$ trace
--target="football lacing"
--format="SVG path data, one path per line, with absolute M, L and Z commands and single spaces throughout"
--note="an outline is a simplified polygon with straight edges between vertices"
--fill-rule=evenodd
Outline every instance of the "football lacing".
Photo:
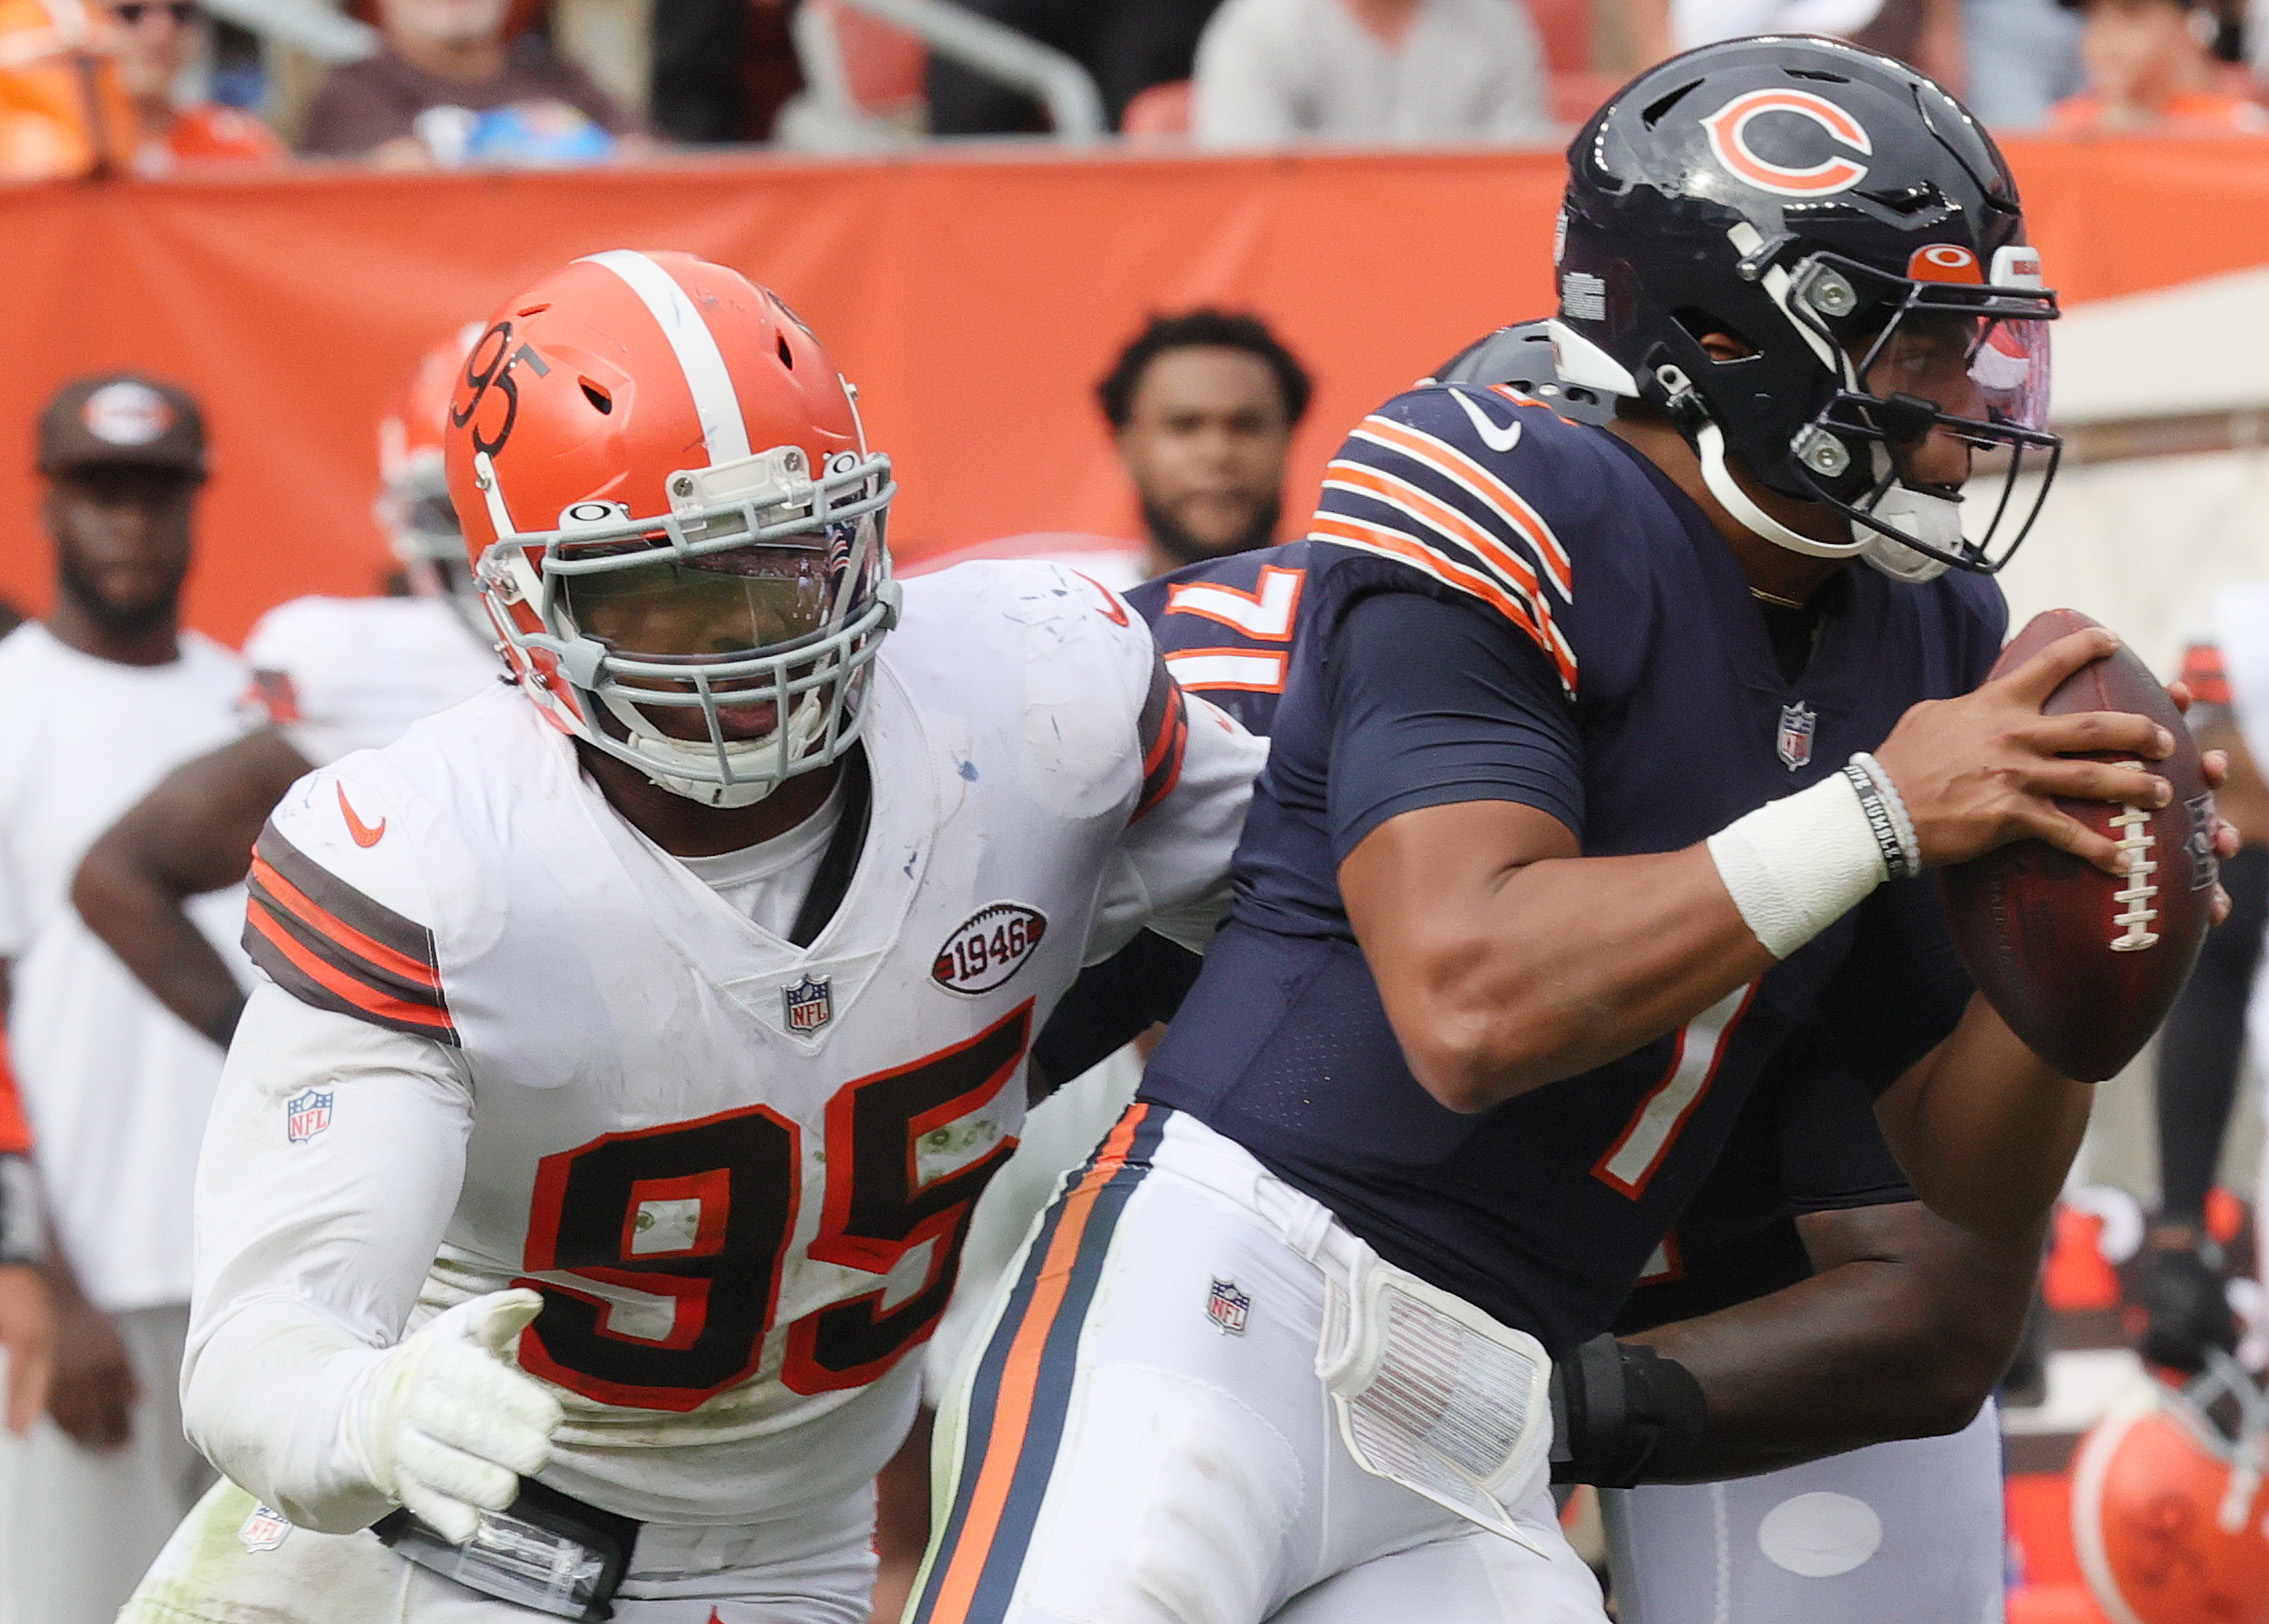
M 2155 945 L 2161 937 L 2149 928 L 2159 915 L 2152 903 L 2160 888 L 2149 879 L 2160 867 L 2151 855 L 2157 841 L 2150 829 L 2151 812 L 2126 804 L 2109 822 L 2118 833 L 2117 846 L 2124 864 L 2126 885 L 2113 894 L 2122 911 L 2114 915 L 2113 923 L 2124 931 L 2108 944 L 2114 952 L 2142 951 Z M 2140 769 L 2140 761 L 2120 764 Z

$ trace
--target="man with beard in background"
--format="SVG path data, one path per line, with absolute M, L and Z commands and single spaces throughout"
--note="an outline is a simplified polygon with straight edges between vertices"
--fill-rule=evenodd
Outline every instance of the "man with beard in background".
M 1272 544 L 1276 538 L 1290 439 L 1308 406 L 1313 386 L 1303 366 L 1257 317 L 1202 307 L 1177 316 L 1155 316 L 1122 352 L 1097 392 L 1143 516 L 1147 545 L 1141 573 L 1146 579 L 1185 565 Z
M 54 1371 L 45 1416 L 23 1440 L 0 1436 L 0 1616 L 58 1624 L 108 1624 L 149 1559 L 213 1475 L 183 1438 L 177 1391 L 190 1299 L 190 1185 L 203 1124 L 221 1070 L 221 1049 L 161 1006 L 83 925 L 67 894 L 86 845 L 175 765 L 235 737 L 246 671 L 229 650 L 179 625 L 180 592 L 192 559 L 195 503 L 207 469 L 205 425 L 196 402 L 176 385 L 128 373 L 67 383 L 46 406 L 38 428 L 37 467 L 49 483 L 41 514 L 54 549 L 56 591 L 51 612 L 0 639 L 0 994 L 49 1222 L 41 1269 L 54 1302 Z M 243 892 L 232 886 L 193 903 L 193 921 L 233 966 Z

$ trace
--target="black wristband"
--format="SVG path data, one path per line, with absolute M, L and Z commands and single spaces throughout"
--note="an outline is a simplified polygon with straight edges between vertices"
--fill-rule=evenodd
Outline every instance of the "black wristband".
M 1707 1402 L 1698 1381 L 1685 1367 L 1643 1344 L 1625 1343 L 1602 1334 L 1554 1365 L 1551 1378 L 1553 1417 L 1552 1482 L 1628 1488 L 1644 1482 L 1672 1480 L 1699 1449 L 1707 1426 Z
M 0 1153 L 0 1264 L 35 1264 L 44 1258 L 46 1247 L 36 1181 L 29 1160 L 16 1155 Z

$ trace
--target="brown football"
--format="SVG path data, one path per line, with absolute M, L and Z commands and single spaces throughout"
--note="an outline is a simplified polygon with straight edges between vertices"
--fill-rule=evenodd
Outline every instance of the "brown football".
M 2061 809 L 2122 845 L 2129 856 L 2131 875 L 2125 882 L 2038 840 L 2016 842 L 1940 872 L 1942 893 L 1954 942 L 1978 989 L 2033 1051 L 2069 1077 L 2091 1082 L 2110 1078 L 2138 1053 L 2168 1012 L 2190 972 L 2208 924 L 2217 868 L 2212 846 L 2214 807 L 2196 748 L 2178 710 L 2146 665 L 2125 645 L 2070 676 L 2045 702 L 2044 714 L 2121 710 L 2153 717 L 2174 733 L 2176 751 L 2154 768 L 2173 785 L 2173 799 L 2161 810 L 2059 799 Z M 2034 617 L 2002 652 L 1990 675 L 2000 677 L 2058 638 L 2098 623 L 2073 610 L 2051 610 Z

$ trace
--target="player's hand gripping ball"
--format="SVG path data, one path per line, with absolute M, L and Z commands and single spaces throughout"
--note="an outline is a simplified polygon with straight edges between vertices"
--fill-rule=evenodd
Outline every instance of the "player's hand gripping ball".
M 2141 660 L 2124 645 L 2068 677 L 2043 704 L 2044 715 L 2113 710 L 2141 714 L 2161 723 L 2176 740 L 2172 755 L 2148 765 L 2174 788 L 2164 808 L 2058 799 L 2060 809 L 2119 845 L 2126 873 L 2117 878 L 2040 840 L 2017 841 L 1939 872 L 1954 942 L 1975 984 L 2020 1039 L 2063 1074 L 2089 1083 L 2109 1078 L 2127 1064 L 2157 1029 L 2187 979 L 2211 917 L 2217 879 L 2214 800 L 2195 745 L 2175 703 Z M 2051 610 L 2034 617 L 2003 651 L 1987 680 L 2005 675 L 2060 637 L 2097 624 L 2074 610 Z

